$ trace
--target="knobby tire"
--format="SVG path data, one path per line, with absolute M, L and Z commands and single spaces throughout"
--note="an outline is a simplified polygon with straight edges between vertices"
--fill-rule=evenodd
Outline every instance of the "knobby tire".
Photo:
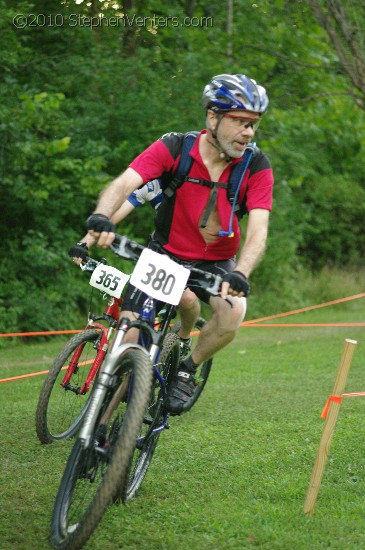
M 72 337 L 56 358 L 44 382 L 39 396 L 36 414 L 36 430 L 39 440 L 45 444 L 71 438 L 76 434 L 87 411 L 92 388 L 84 395 L 77 394 L 73 391 L 62 388 L 61 382 L 66 372 L 66 368 L 75 351 L 81 346 L 83 347 L 79 362 L 80 365 L 72 376 L 70 381 L 73 387 L 81 387 L 97 354 L 97 343 L 100 336 L 100 331 L 95 329 L 87 329 Z M 81 363 L 87 363 L 84 367 Z
M 141 431 L 138 438 L 137 445 L 130 462 L 128 475 L 124 484 L 119 489 L 117 496 L 121 498 L 123 502 L 127 502 L 136 496 L 146 475 L 153 456 L 161 433 L 164 420 L 166 421 L 167 417 L 164 407 L 164 398 L 161 386 L 157 378 L 158 377 L 154 377 L 151 394 L 148 405 L 145 412 Z M 160 373 L 168 384 L 170 378 L 175 371 L 179 363 L 180 355 L 180 340 L 176 334 L 169 333 L 165 338 L 157 366 Z
M 115 376 L 117 381 L 105 400 L 94 433 L 94 441 L 87 449 L 83 449 L 78 438 L 75 443 L 64 472 L 56 499 L 53 513 L 50 540 L 54 548 L 61 549 L 76 550 L 82 548 L 97 526 L 110 503 L 115 499 L 116 488 L 122 484 L 127 474 L 131 457 L 135 448 L 137 436 L 140 430 L 145 410 L 151 393 L 152 369 L 149 357 L 144 351 L 134 349 L 125 351 L 121 357 Z M 99 451 L 101 421 L 112 402 L 115 415 L 112 421 L 108 421 L 108 431 L 103 444 L 103 455 Z M 130 382 L 126 387 L 127 391 L 119 392 L 126 380 Z M 115 403 L 116 394 L 119 402 Z

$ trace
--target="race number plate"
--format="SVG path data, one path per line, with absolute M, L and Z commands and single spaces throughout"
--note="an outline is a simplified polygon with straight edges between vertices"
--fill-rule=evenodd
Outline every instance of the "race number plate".
M 128 281 L 130 276 L 125 274 L 117 269 L 109 265 L 99 264 L 93 272 L 90 281 L 90 285 L 109 295 L 117 298 L 121 298 L 121 294 L 125 285 Z
M 178 264 L 165 255 L 158 253 L 146 248 L 142 252 L 131 277 L 130 282 L 148 295 L 156 299 L 173 305 L 177 305 L 185 288 L 190 272 L 190 270 Z

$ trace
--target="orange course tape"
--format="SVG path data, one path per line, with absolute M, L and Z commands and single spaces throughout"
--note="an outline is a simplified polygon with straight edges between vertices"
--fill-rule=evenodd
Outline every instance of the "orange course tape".
M 365 293 L 335 300 L 328 302 L 294 310 L 287 312 L 256 319 L 244 322 L 239 326 L 244 327 L 287 327 L 297 327 L 338 326 L 347 327 L 351 326 L 358 327 L 365 326 L 365 323 L 346 323 L 306 324 L 302 323 L 282 324 L 266 323 L 260 324 L 260 322 L 273 319 L 291 315 L 299 313 L 348 301 L 365 297 Z M 0 337 L 21 336 L 35 336 L 57 334 L 69 334 L 81 332 L 81 330 L 66 330 L 62 331 L 37 332 L 19 333 L 0 334 Z M 43 371 L 41 372 L 29 374 L 0 380 L 0 383 L 43 374 L 47 373 L 49 371 Z M 193 331 L 190 336 L 195 336 L 199 334 L 199 331 Z M 363 394 L 355 394 L 359 396 Z
M 246 328 L 254 328 L 273 327 L 288 328 L 311 327 L 365 327 L 365 323 L 258 323 L 249 321 L 240 325 Z
M 341 404 L 342 402 L 342 396 L 337 396 L 333 395 L 328 398 L 324 408 L 321 414 L 321 418 L 326 418 L 328 413 L 329 407 L 331 402 L 335 402 Z
M 326 418 L 327 416 L 329 407 L 331 402 L 335 402 L 341 404 L 344 397 L 365 397 L 365 392 L 357 392 L 353 393 L 344 393 L 340 396 L 337 396 L 333 395 L 328 398 L 326 403 L 321 414 L 321 418 Z
M 304 326 L 308 326 L 312 327 L 317 326 L 365 326 L 365 323 L 342 323 L 320 324 L 270 324 L 258 325 L 263 321 L 279 318 L 316 309 L 349 301 L 365 297 L 365 293 L 361 293 L 353 296 L 338 299 L 324 303 L 310 306 L 282 313 L 243 322 L 240 326 L 245 327 L 251 327 L 252 325 L 259 326 L 266 326 L 268 327 L 273 326 L 286 327 L 290 326 L 295 327 Z M 63 330 L 65 331 L 34 332 L 12 333 L 4 333 L 0 334 L 0 337 L 33 336 L 49 335 L 60 334 L 68 334 L 82 332 L 79 330 Z M 191 334 L 194 335 L 198 334 L 198 331 Z
M 21 379 L 28 378 L 36 376 L 38 376 L 49 373 L 49 370 L 44 370 L 46 371 L 41 371 L 33 373 L 26 374 L 24 375 L 20 375 L 4 379 L 0 379 L 0 384 Z M 80 366 L 84 366 L 90 364 L 92 364 L 92 360 L 86 360 L 88 361 L 81 362 L 77 365 Z M 63 367 L 62 366 L 61 370 L 65 370 L 69 367 L 67 365 Z
M 67 334 L 72 334 L 81 332 L 81 330 L 65 330 L 61 331 L 50 331 L 34 332 L 12 333 L 4 333 L 0 334 L 0 337 L 17 337 L 38 336 L 46 335 Z
M 365 297 L 365 292 L 360 294 L 354 295 L 349 297 L 338 299 L 328 302 L 320 304 L 310 306 L 298 309 L 283 313 L 273 315 L 249 321 L 247 321 L 242 325 L 246 326 L 264 321 L 282 317 L 304 312 L 328 306 L 346 302 L 348 301 Z

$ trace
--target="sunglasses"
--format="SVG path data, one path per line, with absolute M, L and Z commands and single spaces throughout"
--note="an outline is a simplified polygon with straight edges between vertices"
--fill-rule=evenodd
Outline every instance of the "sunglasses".
M 260 123 L 261 119 L 250 120 L 250 119 L 232 114 L 228 113 L 224 113 L 222 117 L 228 118 L 233 121 L 232 122 L 237 128 L 241 128 L 241 127 L 245 129 L 251 128 L 255 131 L 258 127 Z

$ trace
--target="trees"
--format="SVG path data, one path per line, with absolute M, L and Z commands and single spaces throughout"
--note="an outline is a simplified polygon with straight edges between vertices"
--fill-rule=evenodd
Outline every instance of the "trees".
M 347 261 L 361 266 L 365 255 L 362 216 L 364 205 L 364 121 L 362 72 L 363 8 L 354 2 L 344 9 L 344 2 L 267 0 L 254 3 L 232 1 L 204 0 L 169 2 L 165 0 L 92 1 L 58 0 L 21 1 L 14 8 L 10 0 L 0 0 L 0 23 L 1 117 L 0 194 L 2 202 L 0 225 L 2 231 L 0 277 L 0 331 L 70 328 L 75 308 L 86 308 L 85 280 L 77 276 L 66 251 L 85 231 L 85 220 L 94 207 L 97 195 L 109 179 L 119 174 L 140 151 L 166 131 L 186 131 L 204 126 L 204 116 L 199 103 L 200 91 L 213 74 L 242 71 L 266 86 L 270 97 L 270 109 L 258 131 L 257 142 L 272 160 L 276 174 L 275 207 L 272 216 L 270 241 L 265 261 L 253 276 L 253 284 L 278 294 L 275 281 L 296 281 L 301 269 L 317 269 L 329 262 L 343 266 Z M 121 230 L 143 240 L 151 230 L 153 213 L 148 208 L 136 210 Z M 332 42 L 324 23 L 332 25 L 344 53 L 346 64 Z M 14 15 L 23 14 L 24 28 L 17 27 Z
M 334 92 L 337 93 L 347 93 L 353 97 L 356 103 L 360 108 L 365 109 L 365 23 L 365 18 L 364 7 L 360 2 L 346 3 L 340 0 L 307 0 L 315 15 L 321 25 L 327 33 L 336 52 L 343 72 L 349 79 L 355 89 L 351 88 L 343 92 Z

